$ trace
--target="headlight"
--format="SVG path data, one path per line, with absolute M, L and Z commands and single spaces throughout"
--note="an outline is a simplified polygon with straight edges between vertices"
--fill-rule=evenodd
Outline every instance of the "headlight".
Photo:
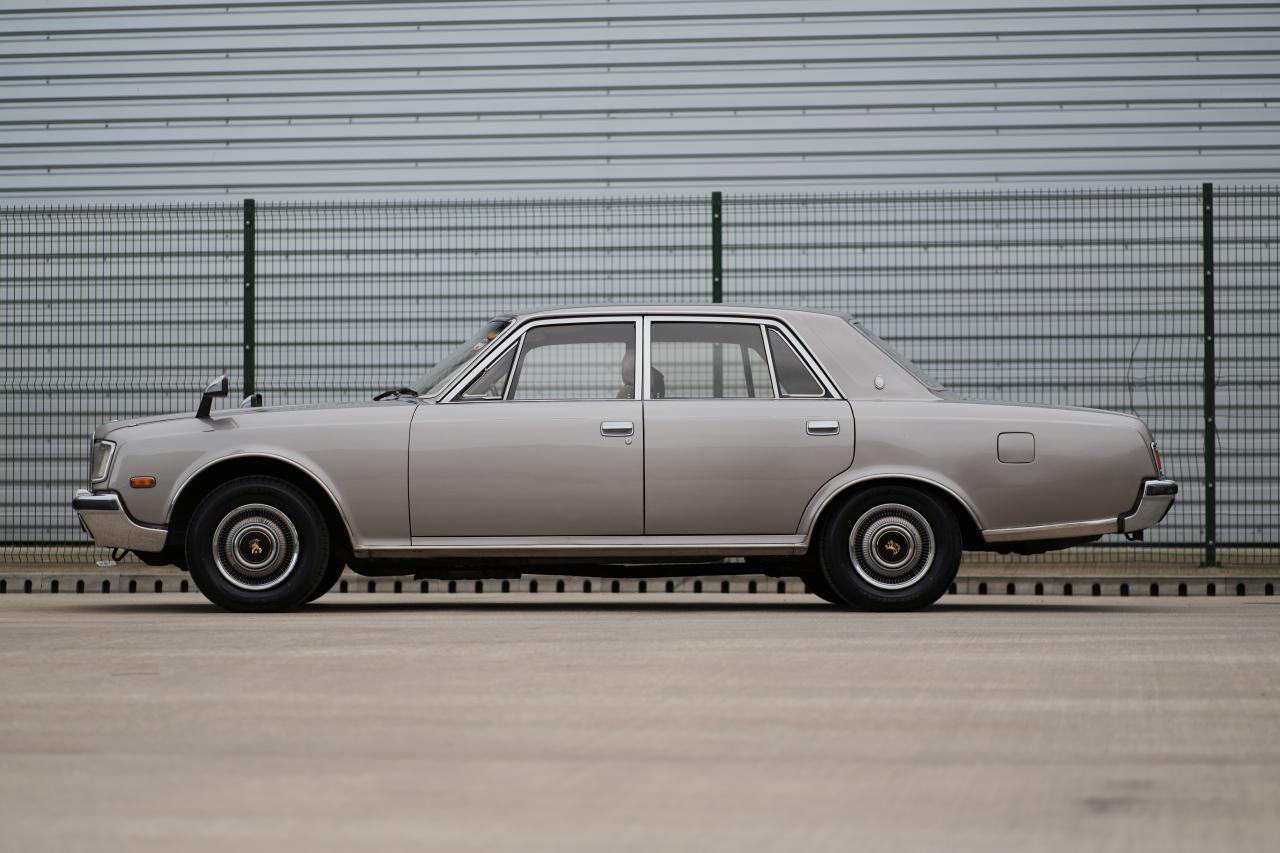
M 106 440 L 98 440 L 93 443 L 91 458 L 90 483 L 98 483 L 106 480 L 116 448 L 116 443 Z

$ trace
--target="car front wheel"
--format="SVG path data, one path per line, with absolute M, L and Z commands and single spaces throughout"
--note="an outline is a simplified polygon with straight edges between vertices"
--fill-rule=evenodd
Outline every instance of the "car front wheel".
M 887 611 L 916 610 L 932 604 L 946 592 L 958 569 L 962 552 L 960 529 L 950 510 L 927 494 L 906 487 L 888 486 L 872 488 L 853 497 L 833 514 L 822 533 L 820 552 L 822 571 L 832 590 L 845 602 L 861 609 Z
M 231 611 L 284 611 L 303 604 L 319 585 L 330 562 L 330 536 L 322 514 L 309 496 L 288 482 L 272 477 L 239 477 L 216 488 L 202 500 L 191 519 L 186 538 L 188 568 L 198 588 L 212 603 Z
M 327 594 L 337 583 L 346 566 L 346 558 L 331 545 L 329 561 L 316 588 L 305 598 L 304 603 L 309 603 Z

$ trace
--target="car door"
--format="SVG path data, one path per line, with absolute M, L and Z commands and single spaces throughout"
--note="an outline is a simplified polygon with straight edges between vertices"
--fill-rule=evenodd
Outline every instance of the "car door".
M 410 520 L 414 541 L 428 537 L 621 536 L 643 533 L 643 405 L 634 392 L 640 331 L 639 317 L 536 322 L 481 364 L 441 402 L 420 406 L 411 426 L 409 456 Z
M 646 317 L 644 350 L 648 372 L 644 409 L 645 447 L 645 532 L 649 535 L 740 535 L 795 534 L 808 501 L 826 481 L 850 466 L 854 450 L 854 425 L 850 405 L 837 397 L 789 332 L 779 325 L 758 319 Z

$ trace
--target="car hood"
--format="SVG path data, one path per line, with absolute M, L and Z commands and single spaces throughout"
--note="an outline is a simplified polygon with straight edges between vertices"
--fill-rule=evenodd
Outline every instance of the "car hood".
M 232 417 L 252 421 L 262 418 L 272 418 L 300 412 L 413 405 L 417 404 L 416 399 L 389 399 L 375 402 L 367 400 L 263 407 L 249 409 L 235 408 L 215 409 L 208 420 L 217 421 Z M 95 440 L 104 438 L 123 429 L 146 425 L 195 420 L 194 411 L 113 420 L 98 426 L 93 434 Z

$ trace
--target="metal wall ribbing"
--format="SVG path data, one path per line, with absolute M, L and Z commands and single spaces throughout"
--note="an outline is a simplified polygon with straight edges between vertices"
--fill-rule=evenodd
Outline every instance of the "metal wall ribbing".
M 0 202 L 226 197 L 574 194 L 720 189 L 727 192 L 902 187 L 1275 180 L 1280 173 L 1280 3 L 1031 3 L 1024 0 L 865 2 L 465 2 L 94 0 L 14 0 L 0 9 Z

